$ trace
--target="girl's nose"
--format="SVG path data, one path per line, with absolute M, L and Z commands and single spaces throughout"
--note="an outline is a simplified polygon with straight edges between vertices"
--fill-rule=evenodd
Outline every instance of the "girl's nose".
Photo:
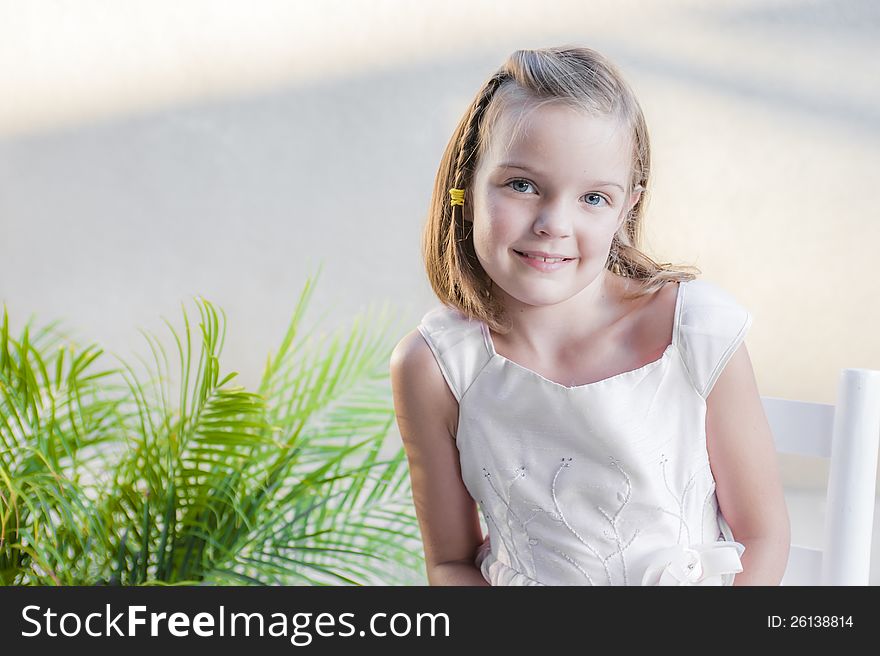
M 533 225 L 533 229 L 536 234 L 556 238 L 569 237 L 572 233 L 572 223 L 566 210 L 559 203 L 545 205 L 541 207 Z

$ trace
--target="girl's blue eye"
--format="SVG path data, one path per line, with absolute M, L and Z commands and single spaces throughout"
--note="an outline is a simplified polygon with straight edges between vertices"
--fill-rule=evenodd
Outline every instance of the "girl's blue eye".
M 518 179 L 519 180 L 514 180 L 507 184 L 516 191 L 519 191 L 523 193 L 527 193 L 521 189 L 517 189 L 514 185 L 521 184 L 526 186 L 531 187 L 531 183 L 524 180 Z
M 603 202 L 607 203 L 605 198 L 599 194 L 594 193 L 590 193 L 585 196 L 588 204 L 595 206 L 599 206 Z

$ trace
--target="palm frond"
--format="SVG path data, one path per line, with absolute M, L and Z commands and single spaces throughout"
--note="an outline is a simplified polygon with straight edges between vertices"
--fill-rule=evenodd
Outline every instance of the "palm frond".
M 115 400 L 107 395 L 104 384 L 115 371 L 95 368 L 102 351 L 93 345 L 81 351 L 58 331 L 56 322 L 36 331 L 33 340 L 31 322 L 26 323 L 18 340 L 10 336 L 8 312 L 5 307 L 0 330 L 0 512 L 0 583 L 62 583 L 94 569 L 91 554 L 107 532 L 89 499 L 95 496 L 94 464 L 103 462 L 102 448 L 115 439 Z

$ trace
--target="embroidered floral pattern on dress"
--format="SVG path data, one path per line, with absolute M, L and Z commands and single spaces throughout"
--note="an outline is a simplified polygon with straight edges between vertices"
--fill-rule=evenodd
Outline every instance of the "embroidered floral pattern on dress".
M 690 530 L 684 516 L 684 511 L 687 494 L 692 489 L 698 472 L 693 473 L 678 496 L 672 489 L 668 480 L 666 466 L 668 459 L 664 454 L 661 454 L 660 461 L 660 465 L 662 473 L 662 479 L 665 487 L 676 503 L 676 511 L 672 512 L 663 507 L 658 505 L 656 509 L 671 515 L 679 520 L 679 525 L 677 543 L 681 543 L 683 530 L 685 534 L 685 539 L 687 543 L 691 543 Z
M 609 524 L 611 531 L 604 531 L 605 536 L 615 544 L 611 552 L 603 555 L 598 548 L 579 533 L 568 520 L 557 496 L 557 486 L 562 472 L 571 467 L 572 457 L 562 457 L 550 486 L 550 490 L 554 511 L 550 512 L 532 502 L 532 514 L 525 521 L 513 510 L 511 491 L 515 482 L 525 476 L 525 466 L 516 469 L 504 496 L 494 483 L 490 472 L 484 466 L 483 475 L 493 493 L 506 510 L 504 524 L 506 530 L 502 530 L 499 520 L 487 510 L 485 503 L 481 498 L 480 502 L 487 524 L 497 529 L 489 535 L 497 535 L 505 549 L 518 564 L 523 566 L 528 576 L 535 578 L 534 553 L 529 549 L 527 563 L 517 549 L 510 521 L 511 517 L 527 537 L 527 543 L 530 547 L 538 544 L 540 540 L 529 535 L 527 525 L 541 513 L 562 524 L 569 533 L 575 537 L 602 566 L 607 585 L 614 585 L 614 578 L 610 565 L 611 558 L 619 555 L 621 575 L 624 585 L 629 585 L 625 552 L 639 534 L 638 528 L 625 540 L 622 534 L 619 523 L 622 513 L 631 497 L 632 489 L 630 478 L 615 458 L 609 456 L 609 465 L 619 471 L 623 478 L 624 490 L 616 495 L 620 505 L 611 512 L 597 505 L 597 509 Z M 592 577 L 576 559 L 555 547 L 551 547 L 553 551 L 580 572 L 589 585 L 595 585 Z
M 513 485 L 526 477 L 526 469 L 524 465 L 515 469 L 505 494 L 501 493 L 496 487 L 489 471 L 484 466 L 482 469 L 484 478 L 497 499 L 501 501 L 506 510 L 505 515 L 505 523 L 506 531 L 501 530 L 497 520 L 485 509 L 485 505 L 481 499 L 480 504 L 484 509 L 484 516 L 488 525 L 493 524 L 508 553 L 522 565 L 526 571 L 534 574 L 535 568 L 533 554 L 531 548 L 538 544 L 539 540 L 529 535 L 528 524 L 532 521 L 541 513 L 546 511 L 539 507 L 532 508 L 532 514 L 523 520 L 511 505 Z M 525 549 L 522 555 L 518 549 L 516 535 L 525 536 Z M 519 530 L 519 534 L 515 532 L 510 523 L 512 518 Z M 528 504 L 532 506 L 537 504 Z
M 549 550 L 563 562 L 577 571 L 587 585 L 596 584 L 583 557 L 589 555 L 600 565 L 604 583 L 630 585 L 626 553 L 640 535 L 641 529 L 636 528 L 626 536 L 622 523 L 624 512 L 632 500 L 633 488 L 631 479 L 617 458 L 608 456 L 608 465 L 619 473 L 622 480 L 614 497 L 619 503 L 611 509 L 599 504 L 593 506 L 609 525 L 600 532 L 605 543 L 613 545 L 611 549 L 604 549 L 589 536 L 584 536 L 568 518 L 568 510 L 562 507 L 558 494 L 559 487 L 567 480 L 574 461 L 572 457 L 561 457 L 548 487 L 553 510 L 547 510 L 538 503 L 516 498 L 514 486 L 526 476 L 526 465 L 514 469 L 509 479 L 498 483 L 486 467 L 482 468 L 483 478 L 492 494 L 496 514 L 492 513 L 482 497 L 479 501 L 490 535 L 482 546 L 477 560 L 484 572 L 503 568 L 506 579 L 523 577 L 519 584 L 530 585 L 537 584 L 536 554 L 532 548 L 540 543 L 540 539 L 529 533 L 529 523 L 542 515 L 559 524 L 585 548 L 580 559 L 553 545 L 548 545 Z M 698 585 L 717 584 L 721 575 L 742 571 L 739 556 L 745 548 L 737 542 L 713 543 L 692 543 L 692 532 L 687 519 L 688 494 L 694 490 L 698 475 L 710 473 L 708 463 L 689 477 L 679 493 L 674 490 L 667 474 L 668 457 L 661 453 L 659 463 L 663 484 L 673 501 L 673 509 L 659 505 L 652 506 L 657 510 L 678 520 L 677 543 L 656 552 L 640 580 L 642 585 Z M 511 561 L 509 565 L 497 560 L 491 549 L 491 539 L 496 540 Z M 698 506 L 703 510 L 700 521 L 705 521 L 705 510 L 714 498 L 714 480 L 709 491 Z M 530 514 L 526 516 L 514 509 L 515 505 L 528 507 Z M 617 567 L 612 567 L 616 556 Z

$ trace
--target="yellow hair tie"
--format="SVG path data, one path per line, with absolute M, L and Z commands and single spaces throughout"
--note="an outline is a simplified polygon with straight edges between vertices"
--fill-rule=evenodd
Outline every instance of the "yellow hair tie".
M 453 206 L 457 205 L 464 206 L 464 199 L 465 189 L 450 188 L 449 192 L 451 199 L 450 203 L 452 207 Z

